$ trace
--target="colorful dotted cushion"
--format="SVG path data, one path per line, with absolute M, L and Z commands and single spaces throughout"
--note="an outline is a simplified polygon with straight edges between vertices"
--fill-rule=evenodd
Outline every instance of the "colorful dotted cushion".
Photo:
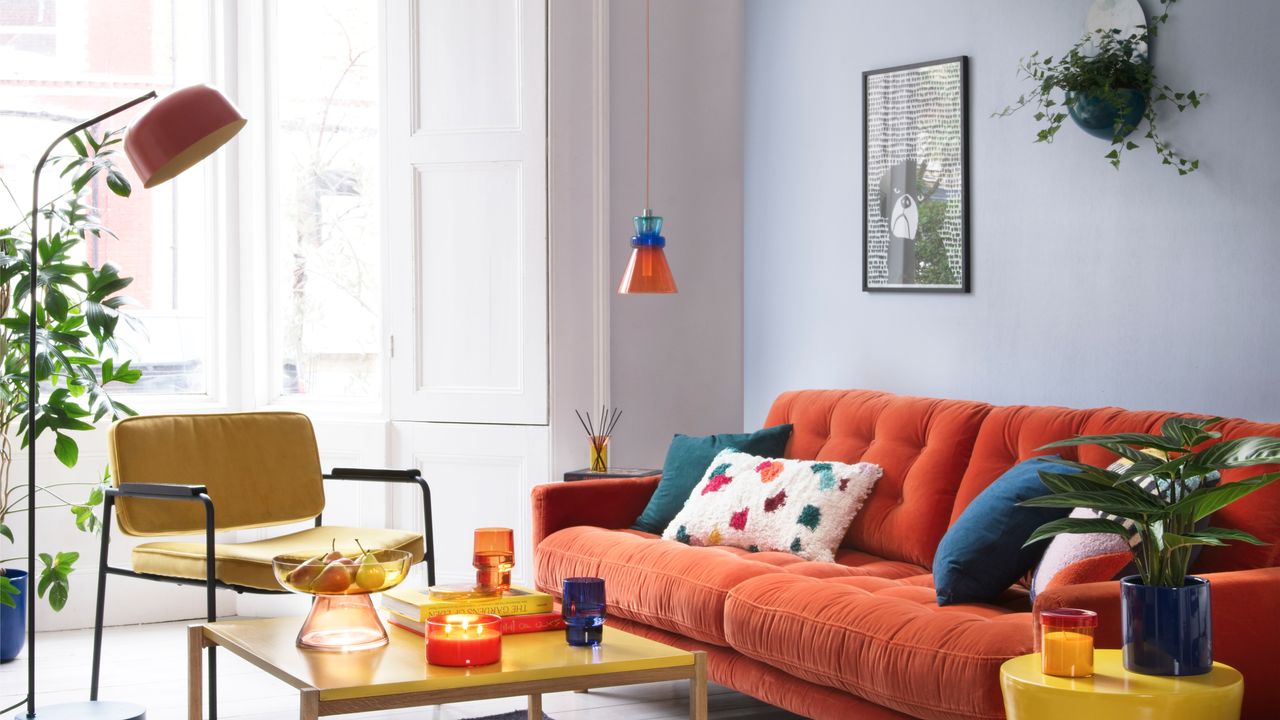
M 666 528 L 662 537 L 692 545 L 728 545 L 754 551 L 788 551 L 810 560 L 834 562 L 834 553 L 851 522 L 883 472 L 879 466 L 868 463 L 851 464 L 766 458 L 729 449 L 719 452 L 679 513 Z

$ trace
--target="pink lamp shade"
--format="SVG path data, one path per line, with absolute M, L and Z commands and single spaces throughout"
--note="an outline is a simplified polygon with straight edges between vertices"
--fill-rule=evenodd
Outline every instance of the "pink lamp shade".
M 145 187 L 149 189 L 173 178 L 202 160 L 234 137 L 247 122 L 234 105 L 215 89 L 205 85 L 196 85 L 175 91 L 161 99 L 131 125 L 125 139 L 125 151 Z

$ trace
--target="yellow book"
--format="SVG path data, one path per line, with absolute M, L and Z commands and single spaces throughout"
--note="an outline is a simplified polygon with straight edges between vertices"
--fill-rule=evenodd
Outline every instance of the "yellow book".
M 492 614 L 504 617 L 553 612 L 553 600 L 550 595 L 529 589 L 513 587 L 500 597 L 494 597 L 444 601 L 431 599 L 425 589 L 413 588 L 402 585 L 383 592 L 381 604 L 384 608 L 410 619 L 417 618 L 420 622 L 437 615 L 462 613 L 471 614 Z

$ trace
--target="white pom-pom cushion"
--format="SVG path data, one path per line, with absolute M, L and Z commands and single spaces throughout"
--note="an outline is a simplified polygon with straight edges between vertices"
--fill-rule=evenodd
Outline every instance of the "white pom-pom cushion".
M 868 463 L 855 464 L 763 458 L 729 449 L 720 451 L 682 509 L 663 532 L 663 538 L 694 545 L 727 545 L 754 551 L 789 551 L 809 560 L 830 562 L 849 525 L 883 472 L 879 466 Z

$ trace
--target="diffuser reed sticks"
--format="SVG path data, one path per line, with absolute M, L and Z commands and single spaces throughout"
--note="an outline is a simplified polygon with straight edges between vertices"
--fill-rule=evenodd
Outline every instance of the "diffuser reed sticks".
M 606 472 L 608 468 L 608 447 L 611 435 L 622 413 L 618 408 L 611 409 L 602 405 L 598 417 L 593 420 L 589 410 L 584 412 L 574 411 L 587 434 L 590 445 L 590 462 L 589 469 L 593 472 Z

